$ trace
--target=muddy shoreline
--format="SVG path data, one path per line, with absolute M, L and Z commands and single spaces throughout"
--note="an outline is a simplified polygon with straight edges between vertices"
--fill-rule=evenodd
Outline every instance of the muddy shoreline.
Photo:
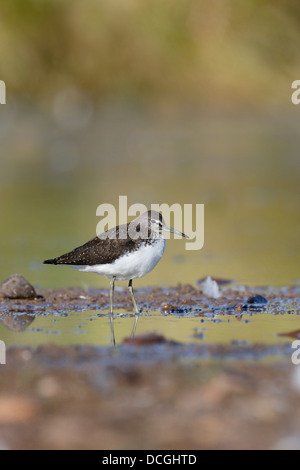
M 60 346 L 49 343 L 36 347 L 14 345 L 7 348 L 6 365 L 0 365 L 0 449 L 243 449 L 300 448 L 300 373 L 291 360 L 291 337 L 287 336 L 286 342 L 270 344 L 257 343 L 202 344 L 196 341 L 188 344 L 173 341 L 156 332 L 150 332 L 124 340 L 115 347 L 82 345 L 79 337 L 77 346 Z M 136 299 L 142 309 L 155 308 L 168 317 L 190 314 L 201 317 L 216 312 L 237 317 L 259 313 L 267 307 L 275 315 L 299 315 L 299 287 L 293 286 L 280 289 L 234 287 L 225 289 L 217 300 L 203 296 L 202 290 L 189 285 L 180 285 L 172 288 L 154 288 L 136 289 Z M 0 318 L 15 318 L 23 314 L 35 317 L 56 312 L 69 312 L 87 309 L 106 314 L 108 306 L 108 290 L 69 289 L 37 290 L 38 298 L 26 300 L 0 299 Z M 115 294 L 115 307 L 133 316 L 128 292 L 120 288 Z M 268 305 L 247 304 L 247 299 L 255 295 L 265 296 Z M 269 363 L 270 354 L 277 358 Z
M 190 307 L 198 306 L 201 312 L 218 309 L 239 311 L 244 310 L 248 299 L 256 295 L 263 295 L 274 309 L 274 314 L 285 313 L 280 310 L 279 300 L 296 302 L 296 313 L 300 315 L 300 306 L 298 302 L 300 295 L 300 289 L 299 285 L 278 288 L 263 286 L 256 287 L 240 286 L 220 288 L 220 297 L 216 298 L 207 297 L 201 290 L 189 284 L 180 284 L 175 287 L 164 288 L 158 287 L 150 287 L 135 289 L 136 298 L 139 308 L 160 309 L 164 312 L 177 313 L 183 312 Z M 24 310 L 28 312 L 42 310 L 50 307 L 54 313 L 61 310 L 90 309 L 103 310 L 109 308 L 109 289 L 61 288 L 59 289 L 36 289 L 37 297 L 30 299 L 8 299 L 0 296 L 0 312 Z M 121 308 L 128 311 L 132 311 L 132 306 L 128 290 L 124 287 L 116 287 L 114 297 L 114 308 Z M 250 303 L 247 308 L 255 310 L 256 306 Z

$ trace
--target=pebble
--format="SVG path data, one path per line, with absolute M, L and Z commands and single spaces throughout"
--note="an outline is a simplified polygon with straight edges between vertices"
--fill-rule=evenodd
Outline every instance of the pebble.
M 171 304 L 166 303 L 162 303 L 161 306 L 161 311 L 165 313 L 184 313 L 184 309 L 181 308 Z
M 235 301 L 228 303 L 226 307 L 227 310 L 234 310 L 236 312 L 241 312 L 244 308 L 242 304 L 238 302 L 233 302 Z
M 13 299 L 27 299 L 34 298 L 37 296 L 36 292 L 34 288 L 23 276 L 18 274 L 14 274 L 5 280 L 0 284 L 0 297 L 8 298 Z
M 204 295 L 211 298 L 215 298 L 215 299 L 219 298 L 221 294 L 218 286 L 217 282 L 212 279 L 212 278 L 208 276 L 202 283 L 201 285 L 202 287 L 202 291 Z
M 232 283 L 235 282 L 231 279 L 221 278 L 212 277 L 211 275 L 211 279 L 216 282 L 219 286 L 227 285 Z M 201 285 L 207 278 L 207 277 L 203 278 L 202 278 L 196 281 L 197 284 Z
M 167 342 L 166 338 L 162 335 L 155 333 L 144 333 L 146 334 L 141 334 L 134 337 L 126 338 L 123 341 L 124 344 L 129 345 L 139 346 L 146 345 L 151 345 L 156 344 L 167 343 Z
M 258 294 L 253 296 L 252 296 L 247 299 L 247 303 L 250 304 L 267 304 L 268 302 L 268 300 L 264 297 Z

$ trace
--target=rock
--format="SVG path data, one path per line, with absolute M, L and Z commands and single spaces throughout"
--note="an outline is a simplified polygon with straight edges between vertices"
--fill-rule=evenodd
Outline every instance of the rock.
M 220 291 L 217 282 L 212 279 L 212 278 L 208 276 L 202 283 L 201 285 L 203 294 L 208 297 L 215 298 L 215 299 L 220 297 Z
M 34 298 L 37 296 L 34 288 L 23 276 L 18 274 L 14 274 L 5 280 L 0 284 L 0 296 L 5 298 L 16 299 L 25 299 Z
M 161 306 L 161 311 L 164 313 L 184 313 L 185 310 L 181 308 L 171 304 L 166 303 L 162 303 Z
M 233 310 L 238 312 L 243 310 L 244 308 L 242 304 L 238 302 L 234 301 L 229 303 L 228 303 L 226 307 L 227 310 Z
M 211 279 L 217 283 L 219 287 L 220 286 L 226 285 L 230 284 L 234 282 L 234 280 L 230 279 L 223 278 L 219 278 L 213 277 L 211 275 Z M 207 277 L 203 278 L 202 278 L 196 281 L 197 284 L 201 285 L 207 278 Z
M 235 304 L 234 311 L 236 314 L 240 314 L 243 310 L 243 306 L 241 304 L 237 304 L 236 306 Z
M 146 345 L 151 345 L 156 344 L 167 343 L 167 341 L 165 337 L 156 333 L 144 333 L 146 334 L 141 334 L 134 337 L 126 338 L 123 341 L 124 344 L 129 345 L 139 346 Z
M 247 303 L 250 304 L 267 304 L 268 302 L 268 300 L 264 297 L 258 294 L 253 296 L 252 296 L 247 299 Z

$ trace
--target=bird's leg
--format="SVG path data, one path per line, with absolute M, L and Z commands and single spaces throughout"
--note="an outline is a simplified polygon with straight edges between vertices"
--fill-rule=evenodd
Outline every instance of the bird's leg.
M 115 337 L 114 333 L 113 316 L 113 303 L 114 287 L 115 277 L 113 277 L 110 282 L 110 318 L 111 336 L 111 341 L 114 346 L 115 346 Z
M 134 296 L 133 291 L 132 280 L 133 279 L 129 280 L 128 288 L 131 296 L 135 311 L 136 315 L 137 314 L 138 316 L 139 312 Z
M 137 323 L 139 316 L 139 310 L 136 303 L 133 292 L 132 281 L 132 279 L 130 280 L 129 281 L 128 287 L 131 297 L 134 306 L 135 312 L 135 320 L 133 328 L 131 335 L 131 337 L 133 337 L 135 333 L 137 325 Z

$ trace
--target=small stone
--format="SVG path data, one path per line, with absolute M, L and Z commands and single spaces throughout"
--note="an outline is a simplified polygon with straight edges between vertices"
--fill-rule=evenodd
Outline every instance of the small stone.
M 139 346 L 146 345 L 151 345 L 156 344 L 167 343 L 167 341 L 165 337 L 156 333 L 144 333 L 146 334 L 141 334 L 134 337 L 126 338 L 123 341 L 124 344 L 129 345 Z
M 237 312 L 241 311 L 243 310 L 243 306 L 238 302 L 233 302 L 235 301 L 228 303 L 226 307 L 227 310 L 233 310 Z
M 247 303 L 250 304 L 267 304 L 268 302 L 268 300 L 264 297 L 258 294 L 253 296 L 252 296 L 247 299 Z
M 236 304 L 234 308 L 234 312 L 237 314 L 240 314 L 243 310 L 243 308 L 241 304 Z
M 202 291 L 205 296 L 217 299 L 218 298 L 221 296 L 220 291 L 217 282 L 212 279 L 212 278 L 208 276 L 202 283 Z
M 162 303 L 161 306 L 161 311 L 164 313 L 184 313 L 184 309 L 181 308 L 171 304 L 166 303 Z
M 205 339 L 205 334 L 202 332 L 195 332 L 193 335 L 193 337 L 198 339 L 200 340 Z
M 14 274 L 5 280 L 0 284 L 0 296 L 5 298 L 16 299 L 28 299 L 36 297 L 36 293 L 34 288 L 23 276 L 18 274 Z
M 227 285 L 232 283 L 235 282 L 231 279 L 221 278 L 212 277 L 211 275 L 211 279 L 217 283 L 219 287 L 220 286 Z M 197 284 L 201 285 L 206 279 L 206 277 L 204 278 L 202 278 L 196 281 Z

